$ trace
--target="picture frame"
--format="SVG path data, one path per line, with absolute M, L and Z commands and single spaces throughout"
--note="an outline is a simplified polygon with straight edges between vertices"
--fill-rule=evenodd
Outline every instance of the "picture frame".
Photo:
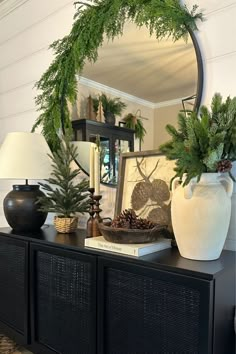
M 168 230 L 172 233 L 171 216 L 171 198 L 172 194 L 170 188 L 171 181 L 175 175 L 174 166 L 175 168 L 175 160 L 167 160 L 166 156 L 157 150 L 149 150 L 151 151 L 131 152 L 121 154 L 119 164 L 119 175 L 117 192 L 116 197 L 115 212 L 115 216 L 119 215 L 124 209 L 133 209 L 139 217 L 146 218 L 156 223 L 168 226 Z

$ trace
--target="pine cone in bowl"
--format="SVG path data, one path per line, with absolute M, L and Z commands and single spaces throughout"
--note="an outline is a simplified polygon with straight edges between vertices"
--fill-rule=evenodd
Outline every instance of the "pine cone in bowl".
M 159 237 L 163 235 L 163 232 L 167 229 L 167 225 L 159 225 L 154 223 L 149 220 L 138 217 L 133 209 L 125 209 L 124 211 L 115 217 L 111 223 L 111 226 L 108 226 L 101 223 L 99 226 L 101 232 L 104 238 L 109 242 L 126 244 L 133 243 L 143 243 L 152 242 L 156 241 Z

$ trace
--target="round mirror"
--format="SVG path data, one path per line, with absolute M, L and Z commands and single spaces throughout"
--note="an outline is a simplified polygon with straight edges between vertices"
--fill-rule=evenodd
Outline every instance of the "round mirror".
M 100 136 L 102 152 L 102 182 L 116 184 L 117 180 L 119 154 L 128 151 L 149 150 L 158 149 L 159 145 L 169 139 L 164 127 L 169 123 L 176 125 L 178 112 L 183 109 L 188 110 L 198 109 L 201 99 L 203 79 L 202 62 L 199 48 L 194 33 L 189 33 L 189 37 L 186 42 L 182 39 L 175 42 L 167 38 L 158 41 L 154 35 L 150 36 L 149 32 L 145 27 L 137 28 L 135 24 L 128 22 L 124 27 L 123 36 L 115 38 L 113 42 L 104 42 L 98 53 L 98 60 L 93 64 L 87 63 L 79 80 L 79 104 L 78 115 L 73 123 L 76 140 L 96 141 L 96 134 Z M 94 98 L 100 98 L 102 93 L 109 99 L 116 99 L 123 103 L 125 107 L 120 114 L 115 116 L 115 125 L 104 123 L 104 107 L 100 108 L 100 112 L 93 112 L 94 104 Z M 131 129 L 127 129 L 127 123 L 126 118 L 129 114 L 134 120 L 139 120 L 143 126 L 145 134 L 142 142 L 135 138 L 135 132 Z M 96 121 L 96 116 L 102 121 Z

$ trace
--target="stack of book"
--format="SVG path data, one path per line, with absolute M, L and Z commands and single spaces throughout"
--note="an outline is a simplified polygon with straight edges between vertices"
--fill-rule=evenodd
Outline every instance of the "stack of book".
M 160 238 L 158 241 L 150 243 L 134 244 L 126 244 L 112 243 L 105 240 L 103 236 L 97 236 L 99 237 L 87 238 L 85 240 L 85 246 L 88 247 L 99 249 L 112 252 L 129 255 L 137 257 L 144 256 L 144 255 L 152 253 L 169 248 L 171 248 L 171 241 L 170 239 Z

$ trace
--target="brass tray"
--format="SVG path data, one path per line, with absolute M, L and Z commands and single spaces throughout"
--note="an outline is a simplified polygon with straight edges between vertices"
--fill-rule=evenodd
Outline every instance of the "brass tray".
M 100 223 L 99 228 L 104 239 L 110 242 L 124 244 L 132 244 L 153 242 L 158 240 L 161 236 L 165 236 L 167 225 L 156 225 L 154 228 L 150 229 L 146 229 L 144 230 L 136 229 L 114 228 L 106 224 Z

